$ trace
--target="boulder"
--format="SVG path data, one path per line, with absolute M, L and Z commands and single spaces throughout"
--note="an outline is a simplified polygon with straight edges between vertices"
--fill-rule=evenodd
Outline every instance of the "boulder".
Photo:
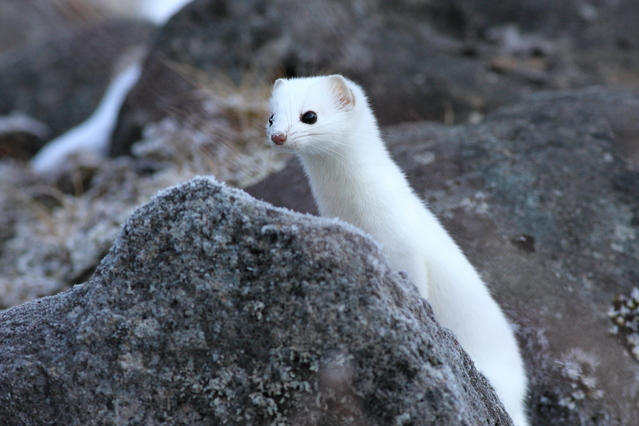
M 49 132 L 48 126 L 23 114 L 17 113 L 5 116 L 0 116 L 0 158 L 5 157 L 9 157 L 23 160 L 27 160 L 33 156 L 45 143 L 48 138 Z
M 90 280 L 63 293 L 23 304 L 0 313 L 0 417 L 8 424 L 229 424 L 392 425 L 511 424 L 495 394 L 450 333 L 438 325 L 428 304 L 420 298 L 415 287 L 390 267 L 375 243 L 360 231 L 339 221 L 298 214 L 255 201 L 240 190 L 230 189 L 210 178 L 199 178 L 165 191 L 132 214 L 108 254 Z
M 539 94 L 512 106 L 502 108 L 489 115 L 482 124 L 450 127 L 431 123 L 407 123 L 382 130 L 393 155 L 407 175 L 417 194 L 429 204 L 484 278 L 495 297 L 515 325 L 530 378 L 532 424 L 633 425 L 639 417 L 639 361 L 638 310 L 632 311 L 637 294 L 639 254 L 639 93 L 626 90 L 593 88 L 581 90 Z M 295 161 L 283 171 L 247 189 L 248 193 L 278 205 L 306 212 L 316 212 L 303 170 Z
M 0 54 L 13 49 L 18 49 L 35 44 L 40 44 L 55 35 L 81 25 L 85 17 L 76 11 L 72 11 L 68 4 L 63 5 L 60 1 L 52 2 L 48 0 L 5 0 L 0 3 Z
M 202 114 L 207 98 L 200 90 L 208 84 L 202 75 L 242 84 L 255 80 L 270 83 L 276 78 L 331 73 L 344 74 L 366 87 L 380 121 L 384 125 L 405 121 L 436 120 L 450 124 L 477 120 L 498 107 L 516 102 L 533 92 L 581 87 L 593 84 L 638 87 L 639 46 L 635 45 L 637 30 L 634 19 L 639 13 L 639 4 L 630 0 L 597 3 L 520 0 L 496 3 L 479 0 L 392 1 L 319 0 L 312 2 L 285 0 L 258 2 L 251 0 L 195 0 L 174 16 L 158 33 L 138 87 L 132 90 L 121 112 L 110 150 L 112 156 L 128 154 L 131 144 L 140 139 L 144 127 L 168 116 Z
M 0 55 L 0 116 L 19 112 L 45 124 L 50 130 L 49 137 L 54 138 L 88 118 L 99 103 L 113 75 L 142 49 L 154 28 L 152 24 L 146 22 L 118 19 L 93 24 L 62 32 L 44 43 L 21 49 L 15 49 Z

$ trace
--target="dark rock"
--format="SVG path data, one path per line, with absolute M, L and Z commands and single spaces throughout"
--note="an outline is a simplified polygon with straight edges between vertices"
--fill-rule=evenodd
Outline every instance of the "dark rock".
M 40 122 L 22 114 L 13 114 L 6 116 L 0 116 L 0 158 L 5 157 L 9 157 L 21 160 L 27 160 L 33 156 L 47 141 L 49 133 L 49 128 Z
M 530 376 L 532 424 L 571 424 L 596 425 L 633 424 L 639 416 L 638 392 L 639 360 L 610 331 L 612 324 L 607 314 L 618 294 L 627 295 L 637 286 L 639 257 L 639 209 L 637 160 L 639 127 L 639 92 L 597 88 L 588 90 L 538 94 L 524 102 L 495 111 L 482 125 L 449 127 L 436 124 L 413 123 L 383 129 L 392 152 L 418 194 L 426 200 L 483 275 L 495 297 L 518 328 L 518 335 Z M 312 198 L 302 169 L 296 161 L 285 169 L 287 185 L 276 174 L 246 190 L 254 196 L 275 202 L 294 200 L 295 204 L 279 204 L 291 208 L 312 205 Z
M 56 35 L 82 23 L 78 14 L 68 13 L 64 9 L 59 1 L 53 2 L 49 0 L 3 0 L 0 4 L 0 54 L 11 49 L 19 49 L 32 44 L 38 44 Z
M 475 0 L 397 1 L 393 2 L 324 0 L 311 2 L 238 0 L 231 2 L 219 0 L 196 0 L 171 19 L 159 32 L 138 87 L 132 90 L 120 116 L 110 151 L 113 156 L 127 154 L 131 144 L 138 141 L 145 125 L 175 114 L 198 114 L 203 97 L 198 94 L 198 72 L 233 79 L 236 83 L 253 79 L 270 81 L 281 76 L 302 76 L 321 73 L 341 73 L 361 83 L 367 90 L 381 124 L 420 120 L 436 120 L 451 124 L 480 119 L 483 114 L 521 99 L 533 92 L 578 87 L 594 84 L 639 87 L 639 46 L 634 46 L 638 31 L 633 18 L 639 14 L 639 3 L 628 0 L 591 5 L 584 2 L 520 0 L 505 2 L 490 2 Z
M 15 112 L 20 112 L 44 123 L 51 129 L 50 137 L 53 138 L 78 124 L 90 116 L 102 97 L 114 72 L 121 66 L 120 60 L 125 60 L 127 52 L 131 54 L 131 50 L 144 44 L 154 28 L 147 22 L 121 20 L 103 22 L 67 32 L 49 40 L 44 44 L 22 49 L 12 50 L 0 56 L 0 115 L 5 115 Z
M 525 252 L 531 253 L 535 251 L 534 238 L 533 236 L 525 234 L 521 234 L 511 238 L 511 242 L 512 242 L 514 246 Z
M 1 0 L 0 5 L 0 54 L 12 50 L 16 50 L 31 46 L 40 45 L 53 38 L 57 38 L 62 34 L 79 29 L 84 26 L 91 25 L 116 17 L 140 15 L 139 1 L 69 0 Z
M 203 177 L 164 192 L 131 216 L 111 250 L 89 282 L 58 295 L 30 302 L 0 313 L 0 416 L 6 424 L 122 424 L 143 423 L 194 424 L 272 424 L 341 425 L 511 424 L 493 392 L 448 331 L 438 326 L 427 303 L 419 298 L 416 288 L 389 267 L 375 243 L 356 229 L 333 220 L 321 219 L 274 208 Z
M 311 190 L 307 179 L 304 173 L 303 166 L 297 158 L 293 158 L 284 169 L 280 172 L 272 174 L 262 181 L 245 189 L 246 192 L 257 199 L 264 200 L 274 205 L 288 208 L 298 212 L 318 215 L 319 213 L 311 193 Z

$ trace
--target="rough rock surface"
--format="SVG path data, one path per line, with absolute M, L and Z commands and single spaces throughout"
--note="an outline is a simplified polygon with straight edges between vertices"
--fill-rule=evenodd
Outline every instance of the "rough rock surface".
M 420 299 L 415 288 L 389 267 L 375 243 L 357 230 L 336 221 L 295 214 L 254 200 L 241 191 L 229 189 L 208 178 L 200 178 L 166 191 L 131 215 L 112 249 L 90 281 L 58 295 L 29 302 L 0 314 L 0 418 L 8 424 L 219 424 L 392 425 L 511 424 L 499 402 L 450 333 L 438 326 L 427 303 Z
M 538 94 L 518 104 L 495 111 L 481 125 L 448 127 L 436 124 L 413 123 L 383 129 L 391 151 L 418 194 L 426 200 L 483 275 L 497 299 L 518 328 L 518 334 L 531 380 L 530 406 L 534 424 L 633 425 L 639 417 L 639 360 L 633 357 L 631 348 L 609 333 L 613 325 L 607 315 L 617 294 L 631 295 L 638 282 L 639 246 L 639 92 L 595 88 L 578 91 Z M 282 172 L 246 190 L 253 195 L 295 210 L 315 212 L 302 168 L 295 162 Z
M 335 72 L 347 75 L 366 87 L 382 124 L 421 120 L 435 120 L 451 123 L 477 119 L 498 107 L 515 102 L 533 92 L 580 87 L 594 83 L 638 88 L 639 50 L 635 17 L 639 14 L 639 3 L 633 0 L 622 0 L 611 2 L 528 0 L 489 2 L 482 0 L 387 1 L 371 0 L 321 0 L 310 2 L 291 0 L 258 1 L 250 0 L 196 0 L 171 19 L 159 32 L 138 87 L 132 90 L 120 117 L 111 148 L 111 155 L 126 154 L 145 126 L 176 112 L 197 114 L 202 97 L 198 95 L 197 74 L 201 72 L 229 77 L 237 82 L 258 77 L 270 81 L 281 76 L 296 76 Z
M 42 122 L 50 128 L 49 138 L 54 138 L 89 117 L 99 102 L 113 75 L 126 59 L 126 54 L 145 44 L 153 29 L 153 25 L 147 22 L 124 20 L 111 20 L 64 32 L 51 38 L 45 43 L 22 49 L 11 50 L 0 56 L 0 116 L 19 112 Z

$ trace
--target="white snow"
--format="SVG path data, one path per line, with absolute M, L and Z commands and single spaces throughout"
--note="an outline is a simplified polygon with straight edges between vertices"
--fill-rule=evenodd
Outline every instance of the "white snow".
M 129 91 L 138 80 L 141 73 L 141 64 L 137 62 L 125 69 L 113 79 L 100 103 L 93 114 L 82 123 L 51 141 L 31 160 L 31 165 L 34 171 L 43 174 L 57 170 L 67 159 L 70 155 L 82 152 L 96 152 L 101 153 L 105 151 L 110 140 L 111 134 L 115 126 L 119 110 Z
M 163 24 L 172 16 L 184 6 L 193 0 L 141 0 L 139 3 L 139 7 L 138 12 L 141 16 L 146 18 L 159 25 Z

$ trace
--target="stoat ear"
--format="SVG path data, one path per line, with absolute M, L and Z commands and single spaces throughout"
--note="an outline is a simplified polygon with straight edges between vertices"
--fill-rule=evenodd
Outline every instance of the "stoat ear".
M 280 86 L 284 84 L 285 80 L 286 79 L 280 78 L 279 78 L 274 82 L 273 89 L 273 90 L 277 89 Z
M 334 98 L 336 102 L 340 108 L 346 111 L 352 110 L 355 106 L 355 97 L 353 92 L 348 85 L 346 80 L 343 76 L 335 74 L 327 77 L 329 84 L 330 89 Z

